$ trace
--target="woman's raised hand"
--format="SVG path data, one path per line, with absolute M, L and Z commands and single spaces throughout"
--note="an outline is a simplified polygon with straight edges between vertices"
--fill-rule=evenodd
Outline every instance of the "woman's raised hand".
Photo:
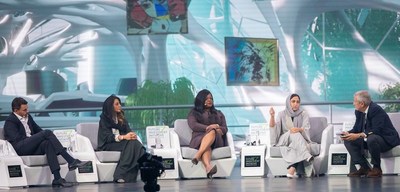
M 273 117 L 275 116 L 275 112 L 272 106 L 269 111 L 269 112 L 272 118 Z

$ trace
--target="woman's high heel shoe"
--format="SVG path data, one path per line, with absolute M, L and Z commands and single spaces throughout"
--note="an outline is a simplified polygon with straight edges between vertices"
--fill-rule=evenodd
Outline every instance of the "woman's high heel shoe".
M 212 180 L 213 175 L 217 173 L 217 167 L 218 166 L 214 165 L 211 170 L 207 173 L 207 178 Z
M 192 166 L 195 165 L 197 165 L 199 161 L 197 158 L 194 158 L 190 161 L 192 162 Z

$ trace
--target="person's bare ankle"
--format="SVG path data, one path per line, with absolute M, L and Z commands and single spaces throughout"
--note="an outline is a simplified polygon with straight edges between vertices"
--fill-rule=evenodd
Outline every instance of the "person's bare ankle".
M 295 171 L 296 171 L 294 167 L 290 167 L 288 170 L 288 172 L 290 175 L 294 175 Z
M 206 173 L 208 173 L 211 169 L 212 168 L 211 165 L 207 165 L 209 166 L 205 166 Z

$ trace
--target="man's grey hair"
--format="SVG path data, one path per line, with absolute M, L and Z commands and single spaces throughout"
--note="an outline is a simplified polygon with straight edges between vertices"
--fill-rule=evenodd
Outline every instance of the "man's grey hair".
M 371 102 L 371 97 L 369 93 L 367 92 L 369 91 L 363 90 L 359 90 L 361 91 L 357 91 L 354 95 L 355 96 L 357 101 L 360 102 L 364 103 L 365 105 L 369 106 Z

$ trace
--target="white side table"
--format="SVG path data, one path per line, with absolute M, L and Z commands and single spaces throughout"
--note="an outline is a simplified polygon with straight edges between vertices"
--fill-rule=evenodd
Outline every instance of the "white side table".
M 344 145 L 345 144 L 331 144 L 329 149 L 328 166 L 328 174 L 348 174 L 350 170 L 350 161 L 351 163 L 350 155 Z
M 257 146 L 243 146 L 241 150 L 241 176 L 264 176 L 268 171 L 265 161 L 265 157 L 267 146 L 265 145 L 261 145 Z
M 173 148 L 156 149 L 152 148 L 149 150 L 151 154 L 155 155 L 160 156 L 163 158 L 163 162 L 165 170 L 165 173 L 158 179 L 178 179 L 179 177 L 179 170 L 177 158 L 177 150 Z

